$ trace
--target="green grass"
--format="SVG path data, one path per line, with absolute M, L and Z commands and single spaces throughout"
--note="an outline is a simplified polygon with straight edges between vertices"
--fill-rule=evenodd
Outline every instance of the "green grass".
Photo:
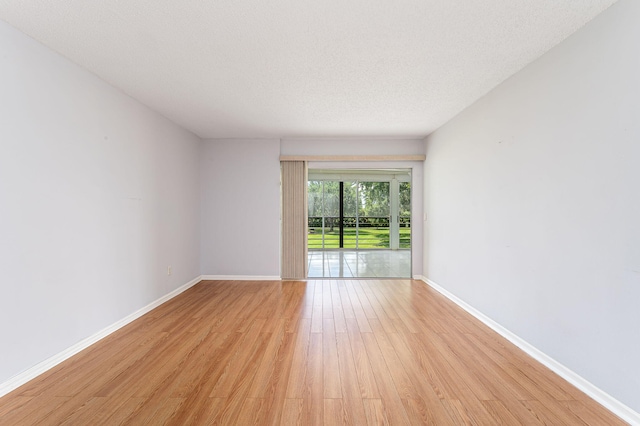
M 359 248 L 389 248 L 389 228 L 367 228 L 359 228 Z M 322 228 L 309 228 L 314 231 L 308 234 L 308 248 L 313 249 L 322 248 Z M 324 248 L 339 248 L 339 229 L 335 227 L 333 233 L 326 229 L 325 232 L 325 244 Z M 356 248 L 356 228 L 346 228 L 344 231 L 344 248 Z M 400 248 L 410 248 L 410 228 L 400 228 Z

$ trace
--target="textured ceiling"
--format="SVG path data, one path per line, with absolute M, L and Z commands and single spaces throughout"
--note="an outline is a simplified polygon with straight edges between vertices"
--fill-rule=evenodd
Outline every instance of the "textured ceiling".
M 356 136 L 379 137 L 395 136 L 404 137 L 425 136 L 589 21 L 617 0 L 239 0 L 0 0 L 0 18 L 94 73 L 131 96 L 204 138 Z

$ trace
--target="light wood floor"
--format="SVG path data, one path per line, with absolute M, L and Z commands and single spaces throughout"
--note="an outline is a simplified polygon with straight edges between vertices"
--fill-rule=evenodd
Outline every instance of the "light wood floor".
M 155 425 L 337 424 L 534 425 L 617 425 L 623 422 L 420 281 L 407 280 L 323 280 L 302 282 L 250 282 L 206 281 L 199 284 L 8 395 L 0 400 L 0 425 L 52 425 L 146 424 Z

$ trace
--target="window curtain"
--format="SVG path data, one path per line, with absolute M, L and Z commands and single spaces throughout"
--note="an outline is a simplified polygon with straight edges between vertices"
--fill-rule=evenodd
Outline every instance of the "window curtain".
M 305 279 L 307 275 L 307 265 L 308 261 L 307 250 L 307 228 L 308 224 L 307 187 L 308 174 L 306 161 L 281 161 L 282 189 L 282 257 L 281 274 L 283 279 Z

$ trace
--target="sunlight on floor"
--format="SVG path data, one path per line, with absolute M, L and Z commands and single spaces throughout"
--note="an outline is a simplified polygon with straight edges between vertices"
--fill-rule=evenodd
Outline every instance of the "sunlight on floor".
M 350 278 L 354 277 L 363 278 L 411 278 L 411 250 L 381 250 L 309 250 L 308 255 L 309 265 L 308 278 Z

